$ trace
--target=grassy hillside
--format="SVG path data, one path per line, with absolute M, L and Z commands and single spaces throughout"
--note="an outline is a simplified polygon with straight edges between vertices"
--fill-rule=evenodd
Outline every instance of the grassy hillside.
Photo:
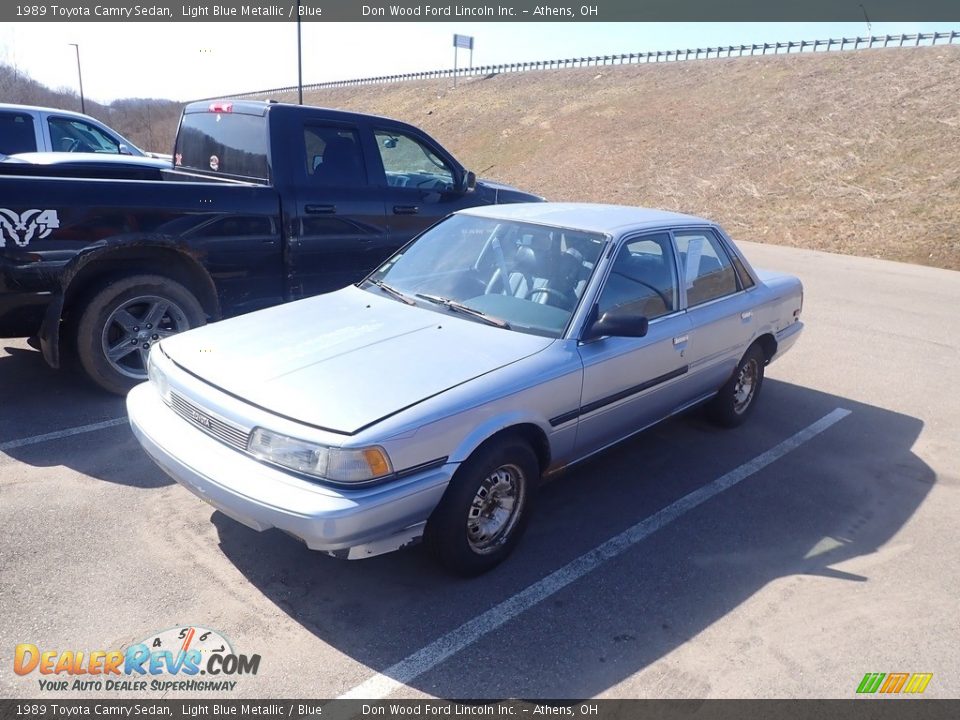
M 960 46 L 948 46 L 576 69 L 507 75 L 461 82 L 455 91 L 449 82 L 431 81 L 307 92 L 308 103 L 390 115 L 425 127 L 472 169 L 557 200 L 588 200 L 647 205 L 701 214 L 717 219 L 737 238 L 907 261 L 960 270 Z

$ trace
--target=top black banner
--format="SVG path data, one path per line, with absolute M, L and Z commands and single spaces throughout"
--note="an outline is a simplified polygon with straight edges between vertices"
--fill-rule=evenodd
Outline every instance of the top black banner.
M 501 0 L 422 3 L 399 0 L 385 2 L 378 0 L 321 0 L 241 2 L 234 0 L 188 0 L 184 2 L 157 0 L 134 4 L 112 0 L 58 0 L 54 3 L 3 3 L 0 7 L 0 21 L 109 21 L 120 22 L 143 21 L 228 21 L 247 22 L 282 21 L 351 22 L 420 22 L 441 21 L 504 22 L 597 22 L 708 21 L 712 22 L 783 21 L 889 21 L 950 22 L 960 20 L 960 2 L 956 0 L 865 0 L 720 0 L 593 0 L 587 3 L 558 1 L 546 3 L 529 0 Z

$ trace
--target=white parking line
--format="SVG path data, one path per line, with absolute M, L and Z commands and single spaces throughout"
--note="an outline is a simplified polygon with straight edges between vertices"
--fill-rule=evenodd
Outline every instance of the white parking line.
M 44 442 L 108 428 L 124 424 L 128 422 L 127 417 L 123 417 L 96 423 L 80 426 L 11 441 L 0 443 L 0 452 Z
M 341 695 L 339 699 L 382 699 L 519 615 L 633 546 L 703 503 L 761 470 L 824 431 L 851 413 L 848 409 L 838 408 L 774 447 L 659 511 L 492 608 L 448 633 L 406 658 Z

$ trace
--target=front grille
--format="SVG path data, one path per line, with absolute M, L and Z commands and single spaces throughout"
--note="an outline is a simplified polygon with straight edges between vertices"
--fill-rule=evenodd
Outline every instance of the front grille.
M 249 431 L 227 422 L 213 415 L 209 412 L 190 402 L 174 390 L 171 394 L 170 407 L 182 418 L 202 431 L 228 445 L 241 450 L 246 450 L 249 436 Z

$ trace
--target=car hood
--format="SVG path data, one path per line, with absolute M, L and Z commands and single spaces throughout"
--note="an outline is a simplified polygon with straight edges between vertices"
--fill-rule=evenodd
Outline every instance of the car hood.
M 554 340 L 502 329 L 463 318 L 452 313 L 410 306 L 377 293 L 350 287 L 340 291 L 264 310 L 199 328 L 164 340 L 160 347 L 177 365 L 220 389 L 270 411 L 319 428 L 351 434 L 444 391 L 543 350 Z

